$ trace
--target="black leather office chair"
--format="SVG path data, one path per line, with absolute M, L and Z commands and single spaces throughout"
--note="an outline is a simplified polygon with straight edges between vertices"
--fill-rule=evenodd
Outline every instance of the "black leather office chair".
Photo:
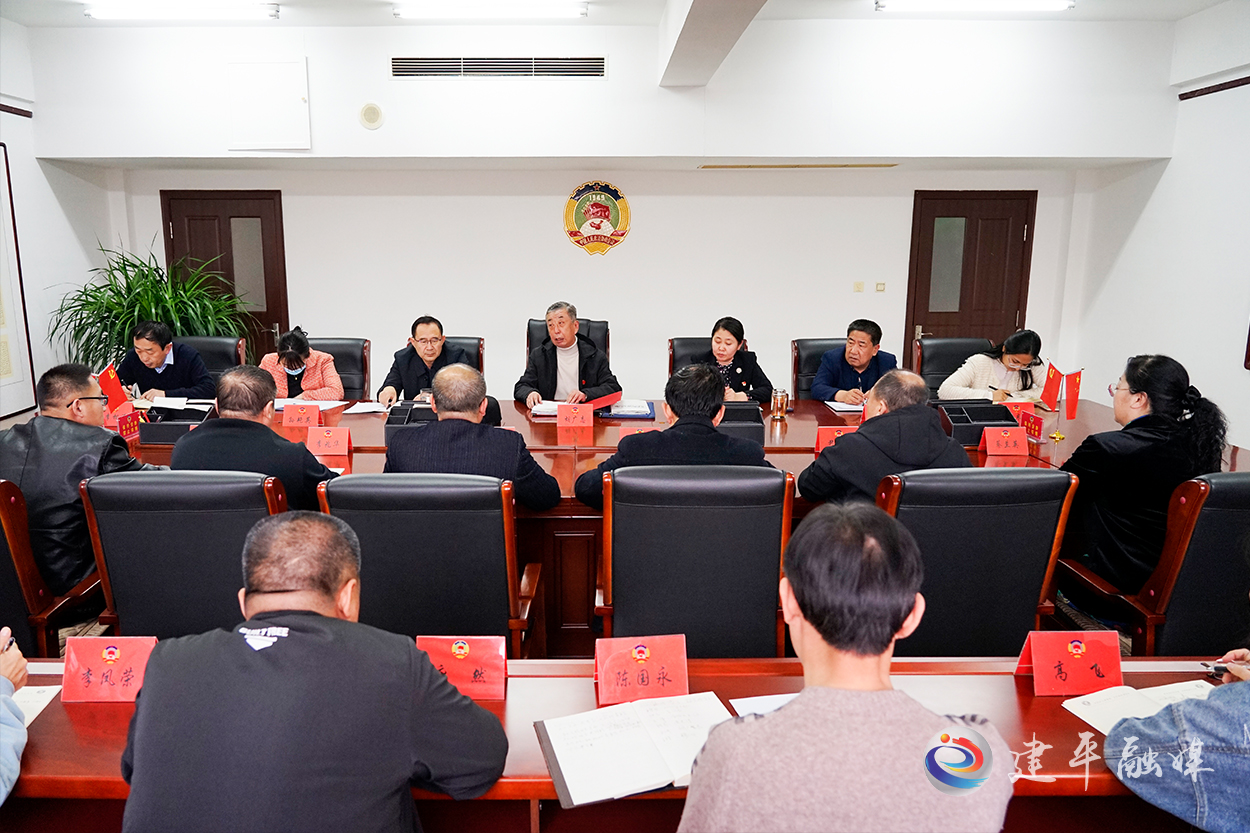
M 778 613 L 778 587 L 782 556 L 790 534 L 794 475 L 773 469 L 732 466 L 647 466 L 620 469 L 604 475 L 603 584 L 595 612 L 604 618 L 604 637 L 684 633 L 690 657 L 759 657 L 784 655 L 784 633 Z
M 246 363 L 246 338 L 231 336 L 178 336 L 173 340 L 191 347 L 198 352 L 215 382 L 226 369 Z
M 34 560 L 30 542 L 26 504 L 20 489 L 12 482 L 0 478 L 0 523 L 4 533 L 0 540 L 0 624 L 9 626 L 18 646 L 26 657 L 59 657 L 58 627 L 70 624 L 77 618 L 87 618 L 95 612 L 85 609 L 100 601 L 100 580 L 96 571 L 60 597 L 53 597 Z
M 335 367 L 344 388 L 344 400 L 365 400 L 373 398 L 370 392 L 370 340 L 355 338 L 308 338 L 310 348 L 330 354 L 334 359 Z
M 792 339 L 792 397 L 796 399 L 812 399 L 811 387 L 823 356 L 828 351 L 845 345 L 845 338 L 817 338 L 813 339 Z
M 695 337 L 693 338 L 673 338 L 668 340 L 668 350 L 669 360 L 668 375 L 671 376 L 678 369 L 695 363 L 698 357 L 705 355 L 711 351 L 711 337 Z M 748 350 L 746 338 L 741 343 L 741 350 Z
M 107 608 L 100 618 L 102 624 L 116 624 L 123 635 L 155 636 L 161 639 L 232 627 L 241 621 L 237 592 L 242 585 L 241 558 L 245 538 L 255 523 L 268 515 L 286 511 L 286 495 L 278 479 L 254 473 L 215 471 L 145 471 L 104 474 L 82 482 L 80 488 Z
M 939 386 L 971 356 L 991 349 L 993 345 L 989 339 L 981 338 L 945 338 L 924 337 L 913 340 L 913 370 L 925 380 L 931 398 L 936 398 Z
M 578 318 L 579 326 L 579 334 L 589 338 L 595 346 L 610 358 L 610 341 L 609 326 L 607 321 Z M 527 355 L 548 336 L 545 319 L 529 319 L 527 333 Z
M 510 635 L 509 650 L 513 659 L 532 652 L 536 640 L 522 638 L 529 626 L 540 581 L 540 563 L 527 564 L 522 575 L 517 563 L 512 483 L 493 478 L 475 475 L 426 473 L 352 474 L 322 483 L 318 490 L 322 510 L 347 522 L 357 532 L 362 548 L 362 586 L 360 622 L 411 637 L 422 635 Z
M 1124 594 L 1075 560 L 1063 559 L 1057 566 L 1055 586 L 1086 610 L 1103 612 L 1110 620 L 1126 622 L 1134 656 L 1219 656 L 1231 648 L 1246 644 L 1250 625 L 1250 472 L 1221 472 L 1202 476 L 1179 485 L 1170 500 L 1166 539 L 1158 566 L 1136 595 Z
M 446 336 L 445 340 L 444 349 L 450 346 L 458 347 L 466 352 L 472 360 L 471 364 L 480 372 L 484 372 L 484 338 L 476 337 L 462 337 Z
M 1040 618 L 1053 612 L 1050 585 L 1077 478 L 1059 470 L 1024 468 L 925 469 L 884 478 L 877 490 L 877 505 L 896 517 L 914 535 L 922 554 L 925 574 L 921 590 L 927 602 L 924 617 L 914 634 L 896 643 L 896 656 L 1018 656 L 1029 631 L 1040 628 Z

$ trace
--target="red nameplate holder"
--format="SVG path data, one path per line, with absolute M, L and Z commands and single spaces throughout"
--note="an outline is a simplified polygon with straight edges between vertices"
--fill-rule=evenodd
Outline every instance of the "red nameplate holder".
M 1123 684 L 1118 634 L 1114 631 L 1032 631 L 1026 640 L 1014 675 L 1032 675 L 1034 682 L 1034 694 L 1040 696 L 1055 695 L 1078 696 Z
M 321 424 L 321 411 L 318 405 L 311 405 L 288 403 L 283 409 L 283 426 L 316 426 Z
M 1042 443 L 1042 438 L 1044 422 L 1042 416 L 1032 411 L 1026 412 L 1022 412 L 1016 415 L 1017 420 L 1024 429 L 1027 437 L 1032 440 L 1038 443 Z
M 587 402 L 580 403 L 559 403 L 557 410 L 557 426 L 568 427 L 584 427 L 593 425 L 593 406 Z
M 589 400 L 586 404 L 590 406 L 592 410 L 608 407 L 622 400 L 623 392 L 619 391 L 599 398 L 594 400 Z
M 819 426 L 817 430 L 817 436 L 815 448 L 815 453 L 817 457 L 824 448 L 835 444 L 838 439 L 846 434 L 854 432 L 858 430 L 858 425 L 852 426 Z
M 310 427 L 308 431 L 307 448 L 316 456 L 347 456 L 351 450 L 350 429 L 343 427 L 332 428 L 320 427 Z
M 1018 422 L 1022 413 L 1027 413 L 1031 414 L 1035 413 L 1035 406 L 1033 402 L 1029 401 L 1004 401 L 1000 403 L 1009 409 Z
M 642 699 L 689 694 L 685 634 L 669 635 L 596 639 L 595 658 L 595 676 L 597 691 L 597 701 L 600 706 Z
M 150 654 L 157 642 L 156 637 L 71 637 L 67 638 L 61 697 L 62 702 L 133 702 L 142 686 L 146 665 Z
M 416 644 L 419 649 L 425 651 L 438 671 L 446 675 L 449 682 L 463 694 L 475 700 L 504 700 L 506 692 L 506 642 L 504 636 L 416 636 Z
M 995 427 L 985 427 L 978 449 L 986 452 L 988 456 L 1003 455 L 1026 455 L 1030 452 L 1026 433 L 1022 427 L 1005 428 Z
M 135 439 L 139 436 L 139 424 L 148 421 L 146 415 L 142 412 L 132 410 L 128 413 L 125 413 L 118 416 L 117 423 L 117 431 L 122 438 L 128 441 Z
M 663 427 L 658 425 L 621 425 L 619 429 L 619 438 L 623 438 L 630 435 L 663 430 Z

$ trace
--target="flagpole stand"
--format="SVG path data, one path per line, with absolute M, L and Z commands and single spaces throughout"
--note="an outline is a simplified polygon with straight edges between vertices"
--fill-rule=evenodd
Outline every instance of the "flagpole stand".
M 1062 413 L 1060 409 L 1063 399 L 1062 394 L 1056 401 L 1056 406 L 1055 410 L 1056 418 L 1056 429 L 1049 436 L 1056 444 L 1065 439 L 1065 435 L 1059 430 L 1060 424 L 1062 421 Z

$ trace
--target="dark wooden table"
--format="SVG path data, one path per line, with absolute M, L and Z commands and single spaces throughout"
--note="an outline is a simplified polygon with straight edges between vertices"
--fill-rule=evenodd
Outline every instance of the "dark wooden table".
M 893 684 L 939 714 L 981 714 L 991 720 L 1012 751 L 1021 752 L 1033 735 L 1054 747 L 1043 754 L 1041 774 L 1057 778 L 1051 783 L 1017 780 L 1005 828 L 1009 830 L 1181 830 L 1189 828 L 1131 795 L 1099 759 L 1086 769 L 1069 766 L 1081 732 L 1093 730 L 1061 707 L 1062 697 L 1033 697 L 1031 677 L 1013 677 L 1014 659 L 935 660 L 907 659 L 893 663 Z M 507 700 L 481 703 L 500 718 L 509 738 L 509 752 L 503 778 L 480 800 L 456 803 L 436 794 L 413 790 L 425 830 L 561 831 L 566 830 L 673 830 L 680 816 L 685 790 L 665 790 L 621 801 L 567 810 L 561 810 L 532 726 L 534 721 L 595 709 L 592 661 L 585 660 L 510 661 Z M 0 809 L 0 828 L 11 833 L 28 830 L 118 830 L 128 787 L 121 778 L 119 764 L 133 707 L 129 704 L 62 704 L 57 697 L 33 723 L 14 794 Z M 730 698 L 800 691 L 802 668 L 796 660 L 766 659 L 758 660 L 690 660 L 690 691 L 715 691 L 728 708 Z M 1140 659 L 1125 661 L 1125 684 L 1144 687 L 1200 678 L 1196 660 Z M 55 684 L 60 678 L 35 676 L 31 684 Z M 1095 731 L 1096 752 L 1101 755 L 1104 737 Z M 997 767 L 1013 767 L 1010 759 L 993 763 Z

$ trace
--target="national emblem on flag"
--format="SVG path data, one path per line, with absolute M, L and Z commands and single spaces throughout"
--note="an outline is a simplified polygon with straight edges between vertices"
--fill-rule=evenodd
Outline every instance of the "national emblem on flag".
M 1048 363 L 1045 384 L 1040 397 L 1043 403 L 1051 410 L 1056 410 L 1057 406 L 1060 389 L 1063 378 L 1063 374 L 1052 364 Z
M 108 406 L 109 410 L 115 410 L 129 401 L 122 384 L 115 370 L 114 363 L 110 362 L 108 366 L 98 374 L 98 379 L 102 392 L 108 396 Z

